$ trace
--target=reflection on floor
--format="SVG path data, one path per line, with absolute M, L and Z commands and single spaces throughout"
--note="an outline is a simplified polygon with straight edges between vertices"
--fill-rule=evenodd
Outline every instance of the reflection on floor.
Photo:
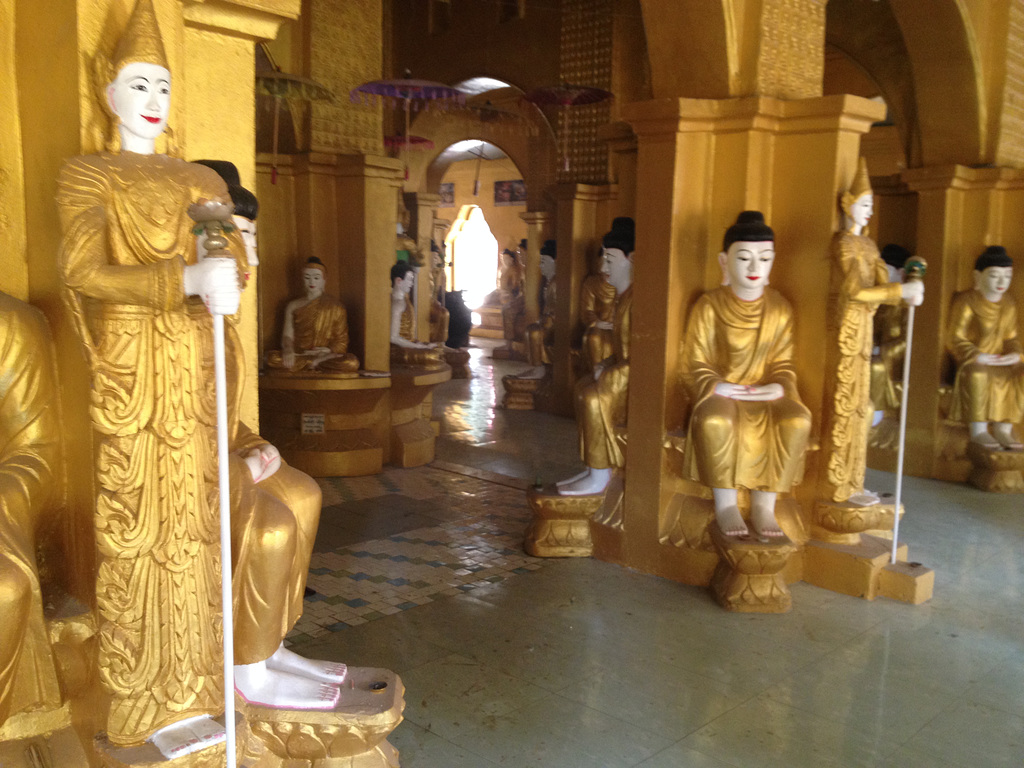
M 539 477 L 544 483 L 578 470 L 573 422 L 541 414 L 494 411 L 493 382 L 522 364 L 495 364 L 474 349 L 475 380 L 450 382 L 439 392 L 436 410 L 443 424 L 435 466 L 365 478 L 324 481 L 325 507 L 309 584 L 318 591 L 290 642 L 305 655 L 394 669 L 407 684 L 406 720 L 392 736 L 405 768 L 614 768 L 726 768 L 894 766 L 909 768 L 1024 766 L 1024 516 L 1020 497 L 987 495 L 971 488 L 910 478 L 904 487 L 908 512 L 900 528 L 913 556 L 937 570 L 936 597 L 918 608 L 880 599 L 871 603 L 800 584 L 793 585 L 794 610 L 783 616 L 733 615 L 720 610 L 704 591 L 590 560 L 535 561 L 519 548 L 527 513 L 522 489 Z M 872 472 L 870 487 L 887 490 L 892 476 Z

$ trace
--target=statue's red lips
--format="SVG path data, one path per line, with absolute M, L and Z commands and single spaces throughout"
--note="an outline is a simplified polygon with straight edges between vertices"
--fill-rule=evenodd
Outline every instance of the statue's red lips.
M 160 117 L 152 117 L 145 115 L 141 115 L 145 120 L 153 124 L 159 123 L 161 119 Z

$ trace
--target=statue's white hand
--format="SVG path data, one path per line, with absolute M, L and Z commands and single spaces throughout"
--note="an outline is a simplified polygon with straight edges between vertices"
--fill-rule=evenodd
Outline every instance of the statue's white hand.
M 258 483 L 272 476 L 281 467 L 281 455 L 275 446 L 268 444 L 260 448 L 254 449 L 246 456 L 244 460 L 249 469 L 254 482 Z
M 995 354 L 987 353 L 979 353 L 974 361 L 978 364 L 985 365 L 999 365 L 998 360 L 1000 356 Z
M 236 262 L 232 259 L 224 258 L 202 258 L 194 265 L 185 265 L 183 275 L 184 290 L 187 296 L 200 296 L 211 314 L 228 315 L 235 314 L 239 308 L 241 293 Z
M 775 383 L 770 383 L 763 385 L 753 385 L 747 388 L 747 392 L 742 396 L 736 399 L 750 401 L 772 401 L 780 399 L 784 396 L 784 390 L 781 384 Z
M 609 330 L 613 329 L 613 323 L 607 321 L 601 320 L 596 320 L 593 325 L 597 328 L 604 330 Z
M 919 306 L 923 303 L 924 297 L 924 284 L 916 279 L 902 284 L 902 298 L 905 303 L 911 306 Z
M 728 382 L 720 382 L 715 385 L 714 392 L 717 395 L 732 399 L 741 399 L 747 390 L 747 386 L 735 384 Z

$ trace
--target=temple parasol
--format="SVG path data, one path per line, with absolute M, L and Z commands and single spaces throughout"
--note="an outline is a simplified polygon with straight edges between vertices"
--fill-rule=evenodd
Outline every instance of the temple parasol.
M 287 100 L 290 110 L 295 102 L 302 101 L 333 100 L 333 94 L 329 89 L 313 80 L 274 69 L 257 71 L 256 76 L 256 87 L 258 92 L 274 97 L 275 101 L 273 135 L 273 158 L 271 182 L 276 185 L 277 175 L 277 160 L 280 123 L 280 105 L 282 100 Z
M 561 108 L 568 108 L 596 104 L 612 99 L 614 95 L 609 91 L 594 87 L 562 83 L 561 84 L 537 88 L 527 94 L 524 99 L 538 106 L 555 106 Z M 568 139 L 571 123 L 571 112 L 568 112 L 565 130 L 562 132 L 563 170 L 569 170 Z

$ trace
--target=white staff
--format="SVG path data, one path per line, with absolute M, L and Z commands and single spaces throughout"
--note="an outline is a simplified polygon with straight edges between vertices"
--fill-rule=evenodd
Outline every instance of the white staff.
M 897 555 L 903 473 L 907 410 L 915 305 L 911 303 L 908 307 L 906 342 L 903 365 L 898 442 L 897 471 L 896 479 L 893 536 L 890 563 L 897 563 Z M 907 261 L 904 268 L 908 281 L 921 281 L 925 273 L 927 265 L 923 259 L 915 257 Z
M 213 327 L 217 438 L 221 563 L 224 699 L 226 766 L 233 768 L 236 764 L 235 702 L 234 698 L 233 621 L 229 461 L 229 430 L 227 406 L 226 360 L 224 326 L 224 315 L 237 312 L 237 301 L 233 308 L 208 301 L 207 306 L 212 315 Z M 190 206 L 188 214 L 202 226 L 205 232 L 206 258 L 230 260 L 231 271 L 236 269 L 233 258 L 227 248 L 228 242 L 223 234 L 226 222 L 230 221 L 233 206 L 212 202 L 204 202 Z

